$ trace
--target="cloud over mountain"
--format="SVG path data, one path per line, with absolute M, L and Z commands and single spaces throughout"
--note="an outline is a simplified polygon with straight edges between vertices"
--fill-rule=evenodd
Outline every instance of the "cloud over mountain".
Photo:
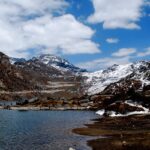
M 38 0 L 34 1 L 26 0 L 11 0 L 13 1 L 5 0 L 1 0 L 0 3 L 0 49 L 7 54 L 12 56 L 23 57 L 28 57 L 34 50 L 34 53 L 60 53 L 65 54 L 94 53 L 100 53 L 99 45 L 92 41 L 91 39 L 94 33 L 94 30 L 80 22 L 71 14 L 64 14 L 66 8 L 70 4 L 63 0 Z
M 122 48 L 112 54 L 112 56 L 120 57 L 129 56 L 135 53 L 136 53 L 136 49 L 134 48 Z
M 93 71 L 103 69 L 108 67 L 114 64 L 120 64 L 122 65 L 130 63 L 130 57 L 128 56 L 122 58 L 110 57 L 101 58 L 90 61 L 77 64 L 78 67 L 84 68 L 88 70 Z

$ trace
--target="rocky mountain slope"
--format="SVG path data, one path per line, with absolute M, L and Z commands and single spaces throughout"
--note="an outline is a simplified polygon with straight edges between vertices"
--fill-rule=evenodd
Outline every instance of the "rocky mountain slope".
M 72 75 L 77 74 L 84 72 L 88 72 L 84 69 L 82 69 L 75 66 L 68 61 L 60 57 L 54 55 L 48 54 L 42 54 L 42 55 L 35 57 L 31 58 L 33 59 L 26 60 L 23 58 L 10 58 L 10 61 L 12 64 L 26 66 L 24 65 L 28 66 L 26 65 L 35 66 L 36 64 L 36 67 L 42 65 L 44 65 L 40 67 L 42 68 L 43 67 L 46 68 L 47 66 L 48 70 L 49 70 L 53 71 L 49 74 L 53 74 L 51 73 L 53 72 L 57 74 L 55 75 L 64 75 L 68 74 Z M 45 67 L 44 66 L 45 64 Z
M 128 115 L 149 113 L 150 105 L 150 62 L 146 61 L 140 61 L 142 62 L 131 63 L 133 64 L 121 65 L 114 65 L 105 70 L 97 71 L 99 72 L 89 73 L 85 73 L 84 76 L 86 78 L 85 83 L 87 87 L 86 91 L 90 97 L 91 100 L 94 101 L 97 107 L 102 110 L 98 111 L 98 114 L 103 115 L 101 114 L 106 114 L 112 116 L 121 116 L 121 114 Z
M 66 60 L 56 56 L 47 54 L 35 57 L 29 60 L 13 58 L 10 58 L 4 54 L 0 52 L 0 99 L 12 100 L 22 98 L 28 98 L 39 99 L 34 105 L 42 105 L 46 106 L 50 104 L 59 105 L 79 106 L 87 108 L 98 109 L 102 109 L 99 114 L 114 114 L 118 113 L 125 114 L 129 113 L 132 114 L 137 111 L 143 113 L 148 112 L 150 105 L 150 62 L 144 61 L 133 63 L 125 65 L 114 65 L 104 70 L 101 70 L 96 72 L 90 73 L 83 69 L 76 67 L 70 63 Z
M 33 78 L 36 78 L 36 76 L 47 77 L 54 77 L 52 76 L 56 77 L 64 75 L 63 74 L 62 72 L 51 66 L 48 66 L 37 59 L 30 59 L 32 60 L 24 61 L 25 62 L 20 61 L 16 61 L 14 64 L 17 68 L 27 70 L 25 71 L 31 72 L 29 73 L 33 75 Z
M 79 68 L 75 66 L 68 61 L 60 57 L 48 54 L 45 54 L 41 55 L 38 57 L 33 58 L 33 59 L 37 59 L 48 66 L 51 66 L 61 71 L 61 72 L 65 72 L 76 73 L 86 72 L 86 70 L 84 69 Z
M 22 58 L 17 58 L 9 57 L 10 63 L 13 64 L 17 62 L 23 62 L 21 63 L 26 62 L 26 59 Z
M 9 90 L 10 91 L 14 91 L 20 89 L 20 90 L 27 89 L 29 90 L 30 89 L 36 88 L 36 84 L 31 81 L 29 76 L 22 70 L 17 69 L 15 66 L 11 65 L 10 60 L 9 62 L 9 57 L 4 54 L 0 52 L 0 90 L 5 90 L 5 91 Z
M 53 65 L 46 64 L 43 62 L 44 60 L 37 58 L 33 58 L 29 60 L 22 59 L 10 58 L 4 54 L 0 52 L 0 100 L 9 100 L 30 99 L 34 99 L 38 100 L 38 105 L 42 104 L 48 105 L 52 101 L 59 104 L 59 102 L 63 100 L 67 102 L 77 100 L 83 95 L 82 92 L 82 78 L 79 74 L 81 73 L 79 73 L 68 71 L 51 66 Z M 76 68 L 73 65 L 69 67 Z M 52 61 L 50 57 L 48 61 Z M 47 55 L 44 56 L 47 58 Z M 63 63 L 67 63 L 65 62 L 60 62 Z M 69 61 L 68 64 L 69 66 Z

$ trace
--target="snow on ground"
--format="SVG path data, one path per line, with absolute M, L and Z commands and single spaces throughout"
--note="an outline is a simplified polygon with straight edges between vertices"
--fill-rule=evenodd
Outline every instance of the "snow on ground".
M 105 112 L 105 110 L 103 109 L 101 110 L 99 110 L 95 113 L 98 115 L 103 116 Z
M 128 100 L 124 102 L 126 103 L 124 104 L 127 104 L 131 106 L 141 108 L 145 111 L 148 112 L 150 110 L 144 107 L 140 104 L 136 103 L 138 102 L 133 102 L 132 100 Z
M 112 111 L 110 115 L 110 117 L 122 117 L 134 115 L 139 115 L 146 114 L 150 114 L 150 112 L 144 111 L 138 111 L 130 112 L 126 114 L 115 114 L 117 113 Z
M 55 64 L 51 64 L 51 66 L 55 68 L 60 71 L 61 71 L 62 75 L 63 73 L 68 71 L 68 68 L 64 68 L 59 66 Z
M 109 114 L 110 117 L 120 117 L 134 115 L 146 114 L 150 114 L 150 110 L 145 107 L 144 107 L 141 105 L 137 103 L 132 101 L 133 100 L 129 100 L 125 101 L 125 104 L 127 104 L 134 107 L 141 108 L 144 110 L 142 111 L 137 111 L 129 112 L 125 114 L 117 113 L 114 111 L 108 111 L 107 114 Z M 105 110 L 103 109 L 101 110 L 99 110 L 95 113 L 98 115 L 103 116 L 105 114 Z
M 147 111 L 143 110 L 145 111 L 138 111 L 130 112 L 126 114 L 123 114 L 117 113 L 114 111 L 110 111 L 108 112 L 110 117 L 124 117 L 132 115 L 139 115 L 146 114 L 150 114 L 149 110 Z M 103 116 L 105 112 L 106 111 L 100 110 L 95 113 L 98 115 Z

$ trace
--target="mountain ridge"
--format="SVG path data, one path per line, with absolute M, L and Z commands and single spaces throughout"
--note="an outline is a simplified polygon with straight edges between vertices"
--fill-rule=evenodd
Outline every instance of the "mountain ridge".
M 59 106 L 66 104 L 69 109 L 72 106 L 79 107 L 87 109 L 105 109 L 105 113 L 112 111 L 114 116 L 114 112 L 125 113 L 132 112 L 128 114 L 130 114 L 134 111 L 143 111 L 140 113 L 145 113 L 145 109 L 147 113 L 147 111 L 150 106 L 150 61 L 141 61 L 124 65 L 114 65 L 106 69 L 91 73 L 82 71 L 78 68 L 68 62 L 68 61 L 55 56 L 49 55 L 45 55 L 37 57 L 33 57 L 32 59 L 24 61 L 24 59 L 13 59 L 13 63 L 9 57 L 2 53 L 0 53 L 0 70 L 1 74 L 0 79 L 0 99 L 6 100 L 25 99 L 31 98 L 38 99 L 36 103 L 33 103 L 33 105 L 41 105 L 48 106 L 51 104 Z M 55 66 L 58 65 L 60 68 L 59 69 Z M 68 70 L 64 70 L 65 66 Z M 135 107 L 137 103 L 139 107 Z M 132 102 L 127 101 L 132 99 Z M 51 64 L 56 64 L 54 66 Z M 123 109 L 119 110 L 123 107 Z
M 150 71 L 150 62 L 148 61 L 138 61 L 140 62 L 131 63 L 124 65 L 114 65 L 104 70 L 97 71 L 92 73 L 86 73 L 82 75 L 86 77 L 87 77 L 85 84 L 89 85 L 90 86 L 88 90 L 87 91 L 90 95 L 95 94 L 102 92 L 105 88 L 111 84 L 119 81 L 120 80 L 125 79 L 125 78 L 130 76 L 130 78 L 139 80 L 143 83 L 141 84 L 150 84 L 149 77 Z M 146 79 L 148 76 L 148 80 Z
M 69 61 L 58 56 L 50 54 L 42 54 L 36 57 L 34 57 L 30 59 L 26 60 L 23 58 L 10 58 L 11 63 L 13 64 L 17 63 L 24 62 L 38 61 L 48 66 L 48 67 L 52 67 L 60 71 L 61 71 L 62 75 L 64 73 L 74 73 L 72 74 L 78 73 L 87 72 L 87 70 L 79 68 L 70 63 Z

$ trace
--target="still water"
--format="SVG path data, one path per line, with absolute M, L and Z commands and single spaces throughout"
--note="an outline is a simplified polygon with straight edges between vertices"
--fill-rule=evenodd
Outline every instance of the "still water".
M 72 129 L 75 128 L 84 126 L 84 124 L 89 123 L 91 119 L 97 118 L 96 117 L 95 112 L 91 111 L 18 111 L 0 110 L 0 150 L 67 150 L 71 147 L 76 149 L 77 150 L 89 150 L 89 149 L 86 145 L 86 141 L 87 141 L 89 137 L 81 136 L 72 133 Z

